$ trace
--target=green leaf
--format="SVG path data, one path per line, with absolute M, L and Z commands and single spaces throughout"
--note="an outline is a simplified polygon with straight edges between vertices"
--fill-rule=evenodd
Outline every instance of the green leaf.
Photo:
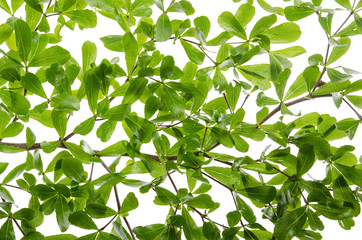
M 5 240 L 15 240 L 15 234 L 13 226 L 12 219 L 10 218 L 8 218 L 3 224 L 0 229 L 0 236 L 2 236 L 2 239 Z
M 91 68 L 91 64 L 95 62 L 96 61 L 97 53 L 97 48 L 95 44 L 89 41 L 85 41 L 83 45 L 82 46 L 82 67 L 84 72 Z
M 95 113 L 97 107 L 98 97 L 99 93 L 100 85 L 98 77 L 94 74 L 90 74 L 85 76 L 85 90 L 88 102 L 88 105 L 93 114 Z
M 29 54 L 31 50 L 31 31 L 27 23 L 20 19 L 17 19 L 14 24 L 14 26 L 16 42 L 17 49 L 19 53 L 20 57 L 23 61 L 25 63 L 27 62 Z
M 329 78 L 333 83 L 337 83 L 346 81 L 352 78 L 353 76 L 351 75 L 342 73 L 334 69 L 328 68 L 327 69 L 327 73 Z
M 349 10 L 352 10 L 352 7 L 350 3 L 350 0 L 336 0 L 334 1 L 343 7 Z
M 234 88 L 230 83 L 227 88 L 226 86 L 226 97 L 232 110 L 235 111 L 236 106 L 238 102 L 241 90 L 241 86 L 239 84 L 235 84 Z
M 308 211 L 306 206 L 304 206 L 290 212 L 289 212 L 279 219 L 275 225 L 274 232 L 274 237 L 279 240 L 288 240 L 299 234 L 302 230 L 305 223 L 307 219 Z
M 356 13 L 354 13 L 354 19 L 357 26 L 360 31 L 362 31 L 362 17 L 360 16 Z
M 136 235 L 137 239 L 141 240 L 145 240 L 156 239 L 160 236 L 165 229 L 166 228 L 164 224 L 152 224 L 150 225 L 142 226 L 138 226 L 134 228 L 133 227 L 133 231 Z
M 307 88 L 305 83 L 303 74 L 300 74 L 290 87 L 285 95 L 284 100 L 285 101 L 296 97 L 301 95 L 302 94 L 307 92 Z
M 45 201 L 43 200 L 49 199 L 57 195 L 57 192 L 50 187 L 46 185 L 42 184 L 41 184 L 34 186 L 34 190 L 36 194 L 39 198 L 39 199 Z
M 103 43 L 106 48 L 112 51 L 123 52 L 124 52 L 123 36 L 119 35 L 109 35 L 101 38 L 100 39 Z
M 185 203 L 192 207 L 197 208 L 206 209 L 210 209 L 214 208 L 215 204 L 215 203 L 209 195 L 205 194 L 201 194 L 195 197 L 185 201 Z
M 57 234 L 59 235 L 54 235 L 45 237 L 44 240 L 73 240 L 77 239 L 77 237 L 71 234 Z
M 9 6 L 6 0 L 0 0 L 0 8 L 1 8 L 7 12 L 7 13 L 12 14 Z
M 106 113 L 102 115 L 102 118 L 107 119 L 114 121 L 121 121 L 125 119 L 127 117 L 131 110 L 131 104 L 121 104 L 119 105 L 118 105 L 109 109 Z
M 59 135 L 60 138 L 63 139 L 65 135 L 67 126 L 67 113 L 63 111 L 61 111 L 53 110 L 51 113 L 52 122 L 54 126 L 54 127 Z
M 166 189 L 161 187 L 156 186 L 155 189 L 158 199 L 165 203 L 176 204 L 178 204 L 180 202 L 178 198 L 173 193 Z
M 48 82 L 52 84 L 56 89 L 59 93 L 63 94 L 64 93 L 68 95 L 71 95 L 71 88 L 69 80 L 65 71 L 61 65 L 56 63 L 54 64 L 52 64 L 51 67 L 46 70 L 46 76 L 48 80 Z
M 110 208 L 102 204 L 94 203 L 88 203 L 86 206 L 85 210 L 87 214 L 88 214 L 93 218 L 105 218 L 113 216 L 118 213 L 117 212 Z
M 97 230 L 98 228 L 96 224 L 94 222 L 91 217 L 88 216 L 86 212 L 82 211 L 77 211 L 69 215 L 69 221 L 71 224 L 80 228 L 92 230 Z
M 132 74 L 137 58 L 138 52 L 138 45 L 136 40 L 132 34 L 133 33 L 127 32 L 123 37 L 123 44 L 128 47 L 126 47 L 124 48 L 125 52 L 125 56 L 127 68 L 128 77 L 129 76 Z
M 142 95 L 145 89 L 148 82 L 149 81 L 145 78 L 141 77 L 137 77 L 137 78 L 130 80 L 130 84 L 126 92 L 122 101 L 122 104 L 132 104 L 138 100 Z
M 77 98 L 74 97 L 66 94 L 55 94 L 51 99 L 51 104 L 54 108 L 54 109 L 62 111 L 78 111 L 80 108 L 80 104 Z
M 217 68 L 215 71 L 214 77 L 213 78 L 213 82 L 214 88 L 218 90 L 220 92 L 224 91 L 227 87 L 228 86 L 227 83 L 226 77 L 222 74 L 220 70 Z
M 266 2 L 267 1 L 261 0 L 257 0 L 257 1 L 262 8 L 266 11 L 268 12 L 277 14 L 283 16 L 284 14 L 283 8 L 279 7 L 273 7 Z
M 283 100 L 284 92 L 287 82 L 291 73 L 291 70 L 288 68 L 286 68 L 279 74 L 276 80 L 276 81 L 273 82 L 276 90 L 276 92 L 280 101 L 282 101 Z
M 314 147 L 311 145 L 307 144 L 303 144 L 299 149 L 298 155 L 297 168 L 297 173 L 298 177 L 301 177 L 302 176 L 310 170 L 314 164 L 315 160 Z
M 347 219 L 353 217 L 354 213 L 352 208 L 346 207 L 339 207 L 332 205 L 333 204 L 327 206 L 316 204 L 311 204 L 309 205 L 315 209 L 317 214 L 320 214 L 327 218 L 334 220 L 340 220 Z
M 238 211 L 234 211 L 230 212 L 226 215 L 228 224 L 231 227 L 233 227 L 238 224 L 241 219 L 241 213 Z
M 43 50 L 36 54 L 31 60 L 28 65 L 30 67 L 36 67 L 49 66 L 55 63 L 61 64 L 61 65 L 68 61 L 70 57 L 70 55 L 68 51 L 63 48 L 59 46 L 53 46 L 51 47 Z
M 12 214 L 11 215 L 12 218 L 19 220 L 26 220 L 30 221 L 34 218 L 35 214 L 34 210 L 29 208 L 23 208 L 17 211 Z
M 346 95 L 346 98 L 354 105 L 358 108 L 362 109 L 362 96 L 352 95 Z
M 271 186 L 265 186 L 261 185 L 261 186 L 250 187 L 239 189 L 237 189 L 237 192 L 249 198 L 257 201 L 261 203 L 265 203 L 265 204 L 269 203 L 274 199 L 276 195 L 276 191 L 275 187 Z
M 245 40 L 247 39 L 246 33 L 244 29 L 231 12 L 223 12 L 218 18 L 218 22 L 221 27 L 225 30 Z
M 160 10 L 164 11 L 164 1 L 162 0 L 153 0 L 153 1 Z
M 3 103 L 7 105 L 14 113 L 21 115 L 27 115 L 29 111 L 30 105 L 29 101 L 22 95 L 15 92 L 6 90 L 0 89 L 0 98 L 2 99 Z
M 288 21 L 297 21 L 313 14 L 314 12 L 315 14 L 315 10 L 309 7 L 305 6 L 289 6 L 284 9 L 285 16 Z
M 14 137 L 21 133 L 23 129 L 24 125 L 19 122 L 12 122 L 1 132 L 0 137 L 1 138 L 7 138 Z
M 58 197 L 55 204 L 55 210 L 57 222 L 61 232 L 65 232 L 68 229 L 69 225 L 68 216 L 69 218 L 70 210 L 68 204 L 64 196 L 58 196 Z
M 185 107 L 184 101 L 176 92 L 176 91 L 169 87 L 164 85 L 163 88 L 163 96 L 165 100 L 165 103 L 170 112 L 177 116 L 183 114 Z
M 362 169 L 361 169 L 354 167 L 350 167 L 339 164 L 338 163 L 334 163 L 334 164 L 339 171 L 350 181 L 354 184 L 360 187 L 362 187 Z
M 97 130 L 96 134 L 98 138 L 100 138 L 102 142 L 108 142 L 111 137 L 112 136 L 117 124 L 117 121 L 110 120 L 106 120 L 108 121 L 103 122 Z
M 217 226 L 216 226 L 214 222 L 210 221 L 208 222 L 204 222 L 202 227 L 204 238 L 205 236 L 207 240 L 220 240 L 220 231 Z
M 295 41 L 298 40 L 301 34 L 300 28 L 297 24 L 289 22 L 286 22 L 274 27 L 267 30 L 262 34 L 266 35 L 269 38 L 271 43 L 277 44 L 290 43 Z
M 157 42 L 162 42 L 167 40 L 171 37 L 172 33 L 172 26 L 168 16 L 166 13 L 162 13 L 157 20 L 155 27 L 155 38 Z
M 322 231 L 324 228 L 323 222 L 320 219 L 317 214 L 310 209 L 308 209 L 308 222 L 312 230 L 318 230 Z
M 247 152 L 249 149 L 249 144 L 242 138 L 237 134 L 233 133 L 230 134 L 230 135 L 234 142 L 234 145 L 237 150 L 241 152 Z
M 283 49 L 272 51 L 270 52 L 276 55 L 281 56 L 287 58 L 292 58 L 300 55 L 304 53 L 306 53 L 306 51 L 303 47 L 299 46 L 292 46 L 294 47 L 290 47 Z
M 349 81 L 346 81 L 338 83 L 329 82 L 325 84 L 320 87 L 315 91 L 312 93 L 315 95 L 320 95 L 329 94 L 331 93 L 338 92 L 342 91 L 347 88 L 348 89 L 347 87 L 351 85 Z
M 64 173 L 67 177 L 77 182 L 81 182 L 79 183 L 86 181 L 86 177 L 84 171 L 82 163 L 78 160 L 74 158 L 66 158 L 62 160 L 61 166 Z
M 277 20 L 277 18 L 275 14 L 273 14 L 262 18 L 256 22 L 253 28 L 250 33 L 250 39 L 260 34 L 261 34 L 272 26 Z
M 314 85 L 317 81 L 320 75 L 320 72 L 318 67 L 314 67 L 310 66 L 306 68 L 305 69 L 303 72 L 303 76 L 306 87 L 308 92 L 310 92 L 314 86 Z
M 172 77 L 174 69 L 175 61 L 174 63 L 174 58 L 171 56 L 166 56 L 162 61 L 160 69 L 160 76 L 162 81 L 166 79 L 170 79 Z
M 19 80 L 20 80 L 21 77 L 19 73 L 18 69 L 17 69 L 13 67 L 3 69 L 0 73 L 0 78 L 1 78 L 8 81 L 13 83 L 14 81 Z
M 354 82 L 347 87 L 345 91 L 345 94 L 348 94 L 349 93 L 358 91 L 362 89 L 362 79 L 360 80 L 358 80 Z
M 86 120 L 82 122 L 78 125 L 77 125 L 73 131 L 75 134 L 86 135 L 92 131 L 95 123 L 95 121 L 94 117 L 91 117 Z
M 351 44 L 351 40 L 347 37 L 342 37 L 337 40 L 338 46 L 333 47 L 333 49 L 329 57 L 326 66 L 327 64 L 327 66 L 336 61 L 344 55 L 348 50 Z
M 87 9 L 83 10 L 77 10 L 66 12 L 63 13 L 63 14 L 71 19 L 81 27 L 84 28 L 94 28 L 97 24 L 97 18 L 96 14 L 92 11 Z
M 240 24 L 244 27 L 252 20 L 255 14 L 255 7 L 251 5 L 253 4 L 247 3 L 245 3 L 241 5 L 240 6 L 236 12 L 235 17 Z
M 197 240 L 201 239 L 201 233 L 200 229 L 199 229 L 189 213 L 185 208 L 186 207 L 182 207 L 182 216 L 184 217 L 185 221 L 183 228 L 183 231 L 185 236 L 187 240 Z
M 36 75 L 32 73 L 28 72 L 21 78 L 21 84 L 25 89 L 34 93 L 43 98 L 47 99 L 47 96 L 43 88 L 41 83 Z
M 6 176 L 3 180 L 1 184 L 4 185 L 10 182 L 16 178 L 25 171 L 25 169 L 30 165 L 27 163 L 23 163 L 13 168 Z
M 188 43 L 182 39 L 180 39 L 182 45 L 189 59 L 196 64 L 200 65 L 203 63 L 205 56 L 202 52 L 193 46 L 189 43 Z
M 129 192 L 123 201 L 119 212 L 121 215 L 122 216 L 128 216 L 128 212 L 129 212 L 137 208 L 138 206 L 138 201 L 134 193 L 133 192 Z
M 0 44 L 1 44 L 7 40 L 12 35 L 13 29 L 6 24 L 5 23 L 0 25 Z

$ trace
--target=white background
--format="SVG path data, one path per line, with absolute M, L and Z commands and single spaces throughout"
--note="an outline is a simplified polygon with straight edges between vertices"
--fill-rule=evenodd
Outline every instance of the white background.
M 85 40 L 89 40 L 97 44 L 98 54 L 96 63 L 100 63 L 103 58 L 111 59 L 119 56 L 123 61 L 123 54 L 112 52 L 104 48 L 99 38 L 107 35 L 124 34 L 123 30 L 113 21 L 108 20 L 98 14 L 98 26 L 93 29 L 86 29 L 81 32 L 78 28 L 73 32 L 64 27 L 62 31 L 63 39 L 60 45 L 67 49 L 77 61 L 81 64 L 81 47 Z M 289 82 L 292 82 L 299 75 L 308 64 L 307 60 L 308 56 L 317 53 L 325 55 L 327 39 L 318 23 L 317 15 L 316 14 L 297 22 L 302 31 L 302 36 L 298 41 L 288 46 L 302 45 L 308 53 L 291 60 L 294 64 Z M 151 191 L 145 195 L 139 194 L 137 189 L 119 186 L 118 189 L 121 200 L 131 191 L 136 192 L 140 204 L 139 208 L 131 212 L 128 219 L 132 227 L 156 223 L 163 223 L 168 211 L 168 206 L 155 206 L 152 202 L 155 194 Z M 235 3 L 231 0 L 193 0 L 192 3 L 196 11 L 190 19 L 203 15 L 208 17 L 211 22 L 211 29 L 208 40 L 214 37 L 222 31 L 217 22 L 217 17 L 224 11 L 235 13 L 239 5 L 244 2 Z M 316 99 L 291 107 L 294 113 L 301 111 L 302 114 L 315 111 L 321 113 L 329 113 L 339 120 L 349 117 L 355 118 L 354 113 L 343 103 L 339 110 L 334 105 L 332 99 Z M 226 213 L 234 209 L 232 199 L 228 190 L 215 185 L 210 193 L 214 201 L 221 203 L 220 209 L 209 215 L 212 219 L 226 225 Z M 361 217 L 355 218 L 356 226 L 349 231 L 345 231 L 338 225 L 337 221 L 331 221 L 322 217 L 326 229 L 321 233 L 324 239 L 339 239 L 343 237 L 350 239 L 358 239 L 358 231 L 362 226 Z M 362 72 L 360 57 L 362 51 L 361 36 L 352 37 L 352 45 L 348 54 L 332 65 L 334 66 L 341 65 Z M 127 139 L 127 136 L 122 134 L 121 125 L 119 124 L 109 143 L 103 144 L 95 135 L 95 130 L 85 137 L 75 136 L 69 140 L 77 144 L 81 140 L 86 140 L 90 146 L 96 149 L 101 149 L 106 146 L 121 139 Z M 177 66 L 182 68 L 188 60 L 178 41 L 174 46 L 171 41 L 157 44 L 157 48 L 164 54 L 174 56 Z M 33 120 L 27 124 L 36 134 L 38 142 L 56 140 L 57 136 L 56 131 L 42 126 Z M 91 116 L 87 106 L 83 104 L 81 112 L 76 112 L 70 119 L 67 133 L 71 132 L 77 124 Z M 44 223 L 37 229 L 45 235 L 55 234 L 59 232 L 54 215 L 45 218 Z M 355 154 L 358 158 L 362 154 L 361 139 L 361 129 L 359 129 L 354 140 L 350 141 L 346 138 L 342 141 L 337 141 L 330 143 L 334 146 L 349 144 L 356 146 Z M 8 155 L 0 154 L 0 161 L 7 161 L 11 162 L 6 172 L 1 175 L 1 180 L 11 168 L 23 162 L 25 158 L 25 154 Z M 251 141 L 248 155 L 254 158 L 259 158 L 260 154 L 271 141 L 266 140 L 260 143 Z M 255 122 L 255 113 L 260 109 L 256 109 L 255 98 L 251 97 L 244 107 L 247 112 L 245 120 L 251 123 Z M 349 13 L 345 11 L 336 11 L 331 31 L 333 32 L 339 27 Z M 28 197 L 16 190 L 10 189 L 19 207 L 26 207 Z M 316 179 L 323 179 L 325 175 L 324 163 L 319 162 L 320 167 L 309 171 L 310 175 Z M 261 16 L 270 14 L 257 7 L 257 14 L 248 26 L 252 26 Z M 178 188 L 187 187 L 185 176 L 178 177 L 174 175 Z M 232 149 L 220 147 L 213 151 L 242 156 Z M 68 231 L 78 236 L 90 232 L 71 226 Z M 261 220 L 261 216 L 258 209 L 255 209 L 255 213 L 262 224 L 272 231 L 272 225 L 265 220 Z M 25 142 L 25 130 L 20 136 L 5 141 L 13 142 Z M 177 13 L 169 13 L 170 19 L 183 19 L 186 15 Z M 47 155 L 43 153 L 42 158 L 46 167 L 54 154 Z M 324 7 L 333 8 L 338 7 L 332 0 L 325 0 Z M 8 16 L 4 11 L 0 10 L 0 23 L 3 23 Z M 100 166 L 96 168 L 95 177 L 106 173 Z M 286 4 L 281 0 L 269 2 L 276 6 L 283 6 Z M 110 207 L 116 208 L 114 198 L 112 193 L 109 204 Z M 256 61 L 267 63 L 268 57 L 258 57 Z M 154 18 L 159 16 L 161 12 L 159 9 L 154 8 Z M 272 45 L 272 50 L 281 49 L 287 46 Z M 144 147 L 144 151 L 152 153 L 152 145 Z M 103 226 L 108 220 L 96 221 L 99 227 Z M 204 66 L 212 66 L 211 62 L 205 57 Z M 128 159 L 123 158 L 118 169 L 122 168 Z M 173 190 L 167 179 L 164 184 L 169 190 Z M 284 17 L 278 16 L 278 21 L 276 25 L 285 21 Z M 277 121 L 279 116 L 275 116 L 267 122 L 270 123 Z M 196 222 L 201 225 L 199 216 L 193 215 Z M 25 18 L 21 10 L 14 15 Z M 112 161 L 109 157 L 103 160 L 109 165 Z M 239 107 L 245 96 L 241 95 L 238 105 Z M 210 56 L 215 59 L 217 54 L 210 52 Z M 54 21 L 57 17 L 50 17 L 50 22 Z M 6 50 L 6 45 L 2 44 L 0 48 Z M 125 68 L 125 63 L 121 61 L 121 66 Z M 140 111 L 133 106 L 132 111 Z M 89 166 L 85 166 L 85 170 L 89 172 Z M 206 48 L 212 51 L 218 51 L 213 48 Z M 134 176 L 135 179 L 140 178 L 144 176 Z M 230 73 L 228 80 L 233 80 Z M 166 7 L 170 1 L 165 0 Z M 266 95 L 273 96 L 272 91 Z M 359 79 L 357 75 L 353 80 Z M 246 29 L 247 33 L 252 29 Z M 323 80 L 327 80 L 326 74 Z M 286 121 L 292 119 L 287 117 Z M 14 225 L 19 238 L 18 231 Z M 106 230 L 110 230 L 109 226 Z

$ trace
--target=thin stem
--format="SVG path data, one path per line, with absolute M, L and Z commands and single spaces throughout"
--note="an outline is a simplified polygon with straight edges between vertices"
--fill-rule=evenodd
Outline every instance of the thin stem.
M 311 98 L 303 97 L 300 98 L 287 103 L 284 104 L 288 107 L 311 99 L 318 98 L 330 97 L 333 95 L 329 94 L 324 94 L 326 95 L 312 95 L 308 96 Z M 258 125 L 262 125 L 263 124 L 273 116 L 280 111 L 281 107 L 279 104 L 278 107 L 277 107 L 270 112 L 267 116 L 258 123 Z
M 206 173 L 202 171 L 201 172 L 202 174 L 214 181 L 222 186 L 226 188 L 230 191 L 233 192 L 233 189 L 232 189 L 218 180 L 214 178 Z
M 200 44 L 198 44 L 199 49 L 200 49 L 207 58 L 215 65 L 217 65 L 217 64 L 204 50 Z
M 172 178 L 168 172 L 167 171 L 167 175 L 176 193 L 178 192 L 178 190 Z
M 17 221 L 16 219 L 12 218 L 11 218 L 14 222 L 20 231 L 23 235 L 24 237 L 25 235 L 25 233 L 20 225 Z
M 281 170 L 275 167 L 272 167 L 280 173 L 289 178 L 289 180 L 293 181 L 294 182 L 298 179 L 287 174 Z
M 352 109 L 352 110 L 357 116 L 359 119 L 360 120 L 362 121 L 362 115 L 360 115 L 354 107 L 344 98 L 341 99 Z
M 238 209 L 239 211 L 238 207 L 234 194 L 234 192 L 232 191 L 229 192 L 231 193 L 233 200 L 234 203 L 237 211 Z M 246 227 L 245 226 L 243 222 L 242 219 L 240 219 L 240 223 L 242 227 Z
M 223 96 L 226 102 L 230 112 L 233 113 L 234 113 L 233 110 L 232 110 L 228 100 L 227 99 L 226 95 L 227 94 L 223 93 Z
M 331 37 L 334 37 L 342 28 L 347 22 L 352 15 L 353 15 L 354 11 L 350 11 L 350 13 L 343 23 L 341 25 Z
M 118 215 L 117 214 L 112 217 L 112 218 L 106 225 L 99 229 L 99 231 L 103 231 L 108 225 L 114 221 L 114 220 Z
M 205 150 L 204 149 L 204 145 L 207 133 L 208 129 L 208 127 L 205 127 L 205 130 L 203 138 L 201 147 L 201 151 Z
M 125 222 L 130 233 L 133 240 L 136 240 L 136 238 L 128 221 L 126 217 L 123 217 L 123 219 Z
M 299 187 L 298 189 L 306 205 L 309 205 L 309 203 L 305 197 L 301 189 Z
M 250 95 L 249 93 L 248 95 L 245 96 L 247 97 L 245 97 L 243 102 L 240 108 L 243 108 L 246 102 Z
M 90 176 L 89 177 L 88 182 L 91 182 L 92 180 L 93 171 L 94 167 L 94 163 L 92 163 L 91 168 Z

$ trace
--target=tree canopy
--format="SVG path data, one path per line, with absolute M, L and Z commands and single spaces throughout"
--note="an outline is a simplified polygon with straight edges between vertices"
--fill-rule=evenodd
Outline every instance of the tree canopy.
M 362 158 L 355 155 L 356 148 L 350 143 L 360 132 L 362 101 L 362 79 L 358 80 L 361 69 L 353 69 L 344 62 L 354 38 L 362 34 L 362 0 L 308 1 L 233 0 L 235 8 L 218 13 L 216 27 L 207 16 L 196 16 L 192 0 L 0 0 L 0 12 L 5 21 L 0 23 L 0 178 L 0 235 L 0 239 L 63 240 L 152 240 L 231 240 L 240 239 L 255 240 L 322 239 L 325 218 L 337 221 L 342 229 L 349 230 L 355 225 L 354 219 L 360 215 L 362 195 Z M 106 49 L 118 55 L 112 59 L 97 59 L 97 45 L 91 38 L 82 44 L 80 60 L 74 57 L 74 53 L 61 43 L 74 37 L 69 31 L 80 31 L 96 27 L 116 29 L 112 35 L 98 36 Z M 302 42 L 297 42 L 304 32 L 299 23 L 312 18 L 325 39 L 308 38 L 321 46 L 318 53 L 308 52 Z M 140 224 L 141 218 L 130 220 L 133 213 L 145 206 L 141 214 L 163 214 L 161 221 Z M 325 99 L 330 99 L 324 112 L 312 106 L 303 110 L 302 105 L 312 101 L 316 104 Z M 305 57 L 305 64 L 297 71 L 293 65 L 299 57 Z M 55 219 L 59 233 L 50 232 L 49 218 Z M 107 18 L 113 25 L 103 25 L 102 18 Z M 185 58 L 181 64 L 177 58 L 180 53 Z M 162 46 L 172 44 L 166 51 Z M 314 176 L 315 171 L 325 173 Z

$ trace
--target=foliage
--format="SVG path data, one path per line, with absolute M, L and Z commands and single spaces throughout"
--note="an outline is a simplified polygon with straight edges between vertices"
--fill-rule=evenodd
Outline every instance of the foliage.
M 362 119 L 357 110 L 362 108 L 362 80 L 355 80 L 356 71 L 340 65 L 342 56 L 348 52 L 352 38 L 362 32 L 362 1 L 336 0 L 340 12 L 330 7 L 331 1 L 287 1 L 278 4 L 273 1 L 234 0 L 236 11 L 219 13 L 217 21 L 222 30 L 218 35 L 210 36 L 210 20 L 203 15 L 189 20 L 195 11 L 190 0 L 135 0 L 54 0 L 0 0 L 1 13 L 8 16 L 7 22 L 0 24 L 0 99 L 0 149 L 2 153 L 0 197 L 1 239 L 13 240 L 17 231 L 25 239 L 166 239 L 210 240 L 225 239 L 321 239 L 324 218 L 338 221 L 342 229 L 350 229 L 360 212 L 362 180 L 362 166 L 353 153 L 354 147 L 333 140 L 354 139 Z M 63 29 L 80 30 L 95 27 L 100 16 L 108 18 L 120 26 L 119 35 L 98 36 L 106 48 L 119 53 L 120 58 L 97 60 L 97 45 L 90 41 L 83 42 L 81 61 L 77 61 L 68 50 L 61 46 Z M 302 32 L 297 22 L 305 18 L 313 18 L 325 33 L 327 50 L 324 55 L 307 53 L 303 47 L 295 44 Z M 311 111 L 295 116 L 289 107 L 314 99 L 316 103 L 320 98 L 331 98 L 336 106 L 353 110 L 354 114 L 340 120 L 329 114 Z M 154 204 L 169 210 L 163 222 L 152 222 L 144 226 L 128 220 L 134 210 L 141 206 L 140 196 L 146 198 L 154 196 Z M 163 42 L 173 42 L 175 48 L 181 48 L 188 60 L 183 66 L 177 63 L 174 56 L 164 54 L 159 49 Z M 211 189 L 222 186 L 234 205 L 232 210 L 220 213 L 219 207 L 228 203 L 216 201 Z M 291 58 L 308 54 L 308 65 L 293 79 Z M 62 235 L 39 231 L 39 227 L 48 223 L 43 219 L 49 215 L 55 218 Z M 5 159 L 9 154 L 27 156 L 12 169 Z M 38 133 L 50 129 L 59 134 L 56 138 L 37 141 Z M 265 149 L 258 158 L 250 156 L 255 142 L 263 142 Z M 318 181 L 307 174 L 318 167 L 326 170 L 326 176 Z M 89 230 L 84 236 L 67 234 L 69 226 Z M 333 17 L 346 11 L 348 15 L 341 25 L 332 24 Z M 73 113 L 83 111 L 74 128 L 69 127 Z M 98 139 L 107 146 L 94 150 L 89 139 Z M 249 112 L 244 106 L 254 99 L 256 112 Z M 20 189 L 29 197 L 18 199 L 12 195 Z M 225 219 L 224 223 L 218 222 L 213 212 Z M 257 218 L 253 211 L 262 211 L 262 218 Z M 271 222 L 274 228 L 265 227 L 265 221 Z M 235 148 L 229 154 L 225 154 L 225 148 Z M 33 127 L 36 121 L 45 128 Z M 255 11 L 263 16 L 255 20 Z M 251 115 L 256 121 L 245 120 Z M 101 173 L 94 177 L 95 168 Z M 81 141 L 70 141 L 78 136 Z M 217 52 L 216 59 L 210 52 Z

